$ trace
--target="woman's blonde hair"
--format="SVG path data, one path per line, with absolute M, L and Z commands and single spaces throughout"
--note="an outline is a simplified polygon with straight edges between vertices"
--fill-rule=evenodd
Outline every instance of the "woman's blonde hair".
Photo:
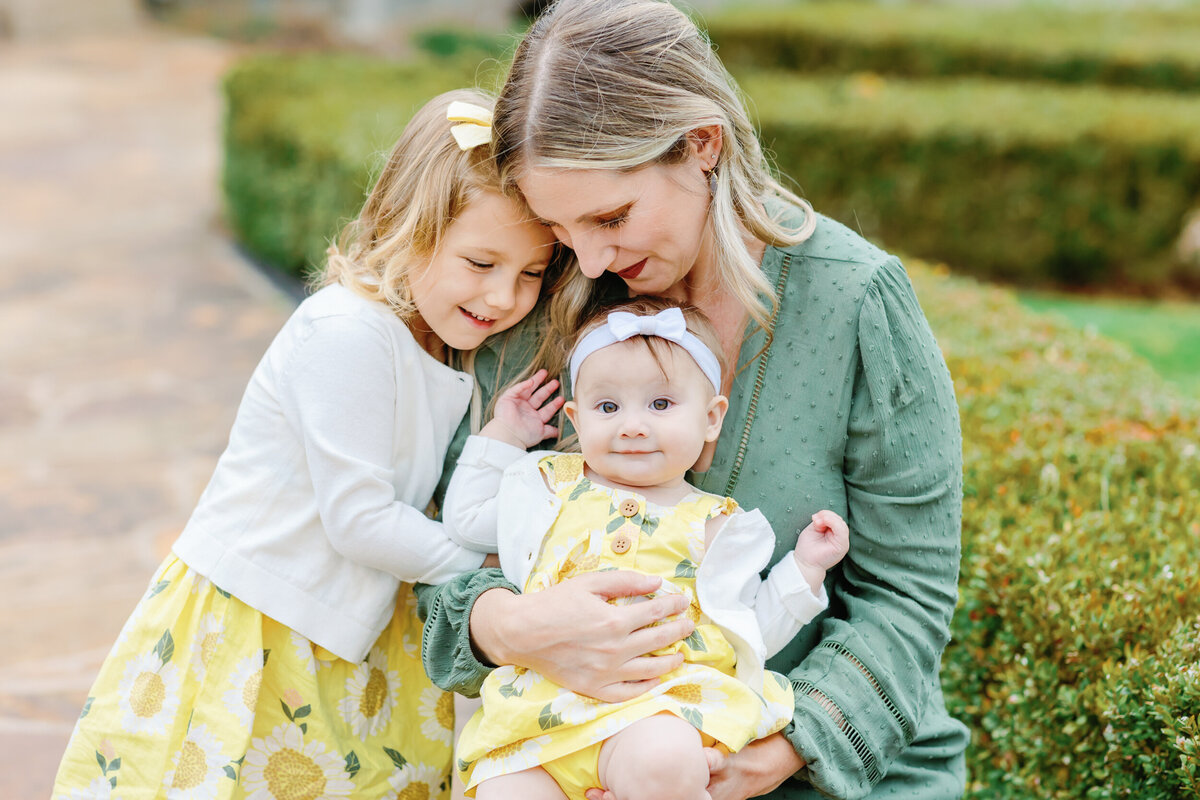
M 459 89 L 433 97 L 413 116 L 389 154 L 385 164 L 357 218 L 345 226 L 329 250 L 326 266 L 315 282 L 317 286 L 341 284 L 366 298 L 387 303 L 400 318 L 407 321 L 416 312 L 408 279 L 412 269 L 423 266 L 438 249 L 446 230 L 471 200 L 484 191 L 500 192 L 500 184 L 490 148 L 482 145 L 462 151 L 451 133 L 446 111 L 451 102 L 461 101 L 492 109 L 495 99 L 475 89 Z
M 656 163 L 682 163 L 689 155 L 688 135 L 705 126 L 720 126 L 722 139 L 707 223 L 715 243 L 720 280 L 765 330 L 776 301 L 773 289 L 743 241 L 744 232 L 771 246 L 788 246 L 808 239 L 817 221 L 811 206 L 782 185 L 772 173 L 735 82 L 716 56 L 706 36 L 682 12 L 663 0 L 560 0 L 536 21 L 521 42 L 496 105 L 493 127 L 497 167 L 502 187 L 511 193 L 527 170 L 534 167 L 633 170 Z M 591 302 L 594 282 L 577 273 L 556 290 L 551 305 L 551 328 L 561 339 L 571 335 Z M 795 230 L 771 215 L 764 204 L 775 197 L 804 211 L 803 223 Z

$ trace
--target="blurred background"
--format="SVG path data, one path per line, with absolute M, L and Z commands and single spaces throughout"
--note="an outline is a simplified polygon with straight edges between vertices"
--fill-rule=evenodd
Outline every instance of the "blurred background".
M 964 431 L 964 553 L 959 606 L 942 672 L 950 708 L 971 727 L 970 798 L 1200 798 L 1200 412 L 1200 1 L 1046 0 L 1039 2 L 693 2 L 688 6 L 745 92 L 777 169 L 816 207 L 903 257 L 954 376 Z M 254 364 L 298 301 L 330 238 L 357 209 L 383 156 L 412 112 L 432 94 L 466 84 L 498 89 L 510 52 L 541 3 L 467 0 L 0 0 L 0 552 L 0 798 L 46 798 L 59 757 L 99 664 L 207 482 Z

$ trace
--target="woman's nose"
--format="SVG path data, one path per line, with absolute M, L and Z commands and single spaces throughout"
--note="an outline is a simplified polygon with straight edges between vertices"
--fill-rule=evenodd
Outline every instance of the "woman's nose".
M 578 261 L 580 269 L 586 277 L 593 279 L 597 278 L 614 265 L 617 251 L 616 246 L 605 241 L 603 237 L 594 233 L 587 235 L 580 235 L 572 238 L 575 244 L 573 248 Z

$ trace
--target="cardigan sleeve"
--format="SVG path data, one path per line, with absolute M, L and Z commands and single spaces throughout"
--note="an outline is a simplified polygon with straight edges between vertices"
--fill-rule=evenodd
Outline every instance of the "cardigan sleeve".
M 796 696 L 795 719 L 785 733 L 807 762 L 806 777 L 820 792 L 836 798 L 864 798 L 886 772 L 891 761 L 911 742 L 936 691 L 942 652 L 949 639 L 949 624 L 956 603 L 960 548 L 962 489 L 961 434 L 951 377 L 902 267 L 894 259 L 878 268 L 861 304 L 857 322 L 858 363 L 850 403 L 843 470 L 852 547 L 832 591 L 831 606 L 838 610 L 823 621 L 822 639 L 789 674 Z
M 280 403 L 303 448 L 320 517 L 331 546 L 344 558 L 390 573 L 402 581 L 439 583 L 482 564 L 483 554 L 456 545 L 445 536 L 441 524 L 427 518 L 422 511 L 396 498 L 392 452 L 398 404 L 402 414 L 409 399 L 400 383 L 390 337 L 363 320 L 348 316 L 333 316 L 319 321 L 290 357 L 280 393 Z

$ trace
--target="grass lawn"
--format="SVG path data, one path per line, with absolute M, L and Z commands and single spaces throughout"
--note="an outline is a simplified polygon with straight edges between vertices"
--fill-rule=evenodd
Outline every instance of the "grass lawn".
M 1036 311 L 1058 314 L 1072 324 L 1125 344 L 1134 352 L 1147 359 L 1160 374 L 1193 397 L 1200 397 L 1200 303 L 1174 302 L 1157 302 L 1084 297 L 1021 291 L 1018 296 L 1022 304 Z

